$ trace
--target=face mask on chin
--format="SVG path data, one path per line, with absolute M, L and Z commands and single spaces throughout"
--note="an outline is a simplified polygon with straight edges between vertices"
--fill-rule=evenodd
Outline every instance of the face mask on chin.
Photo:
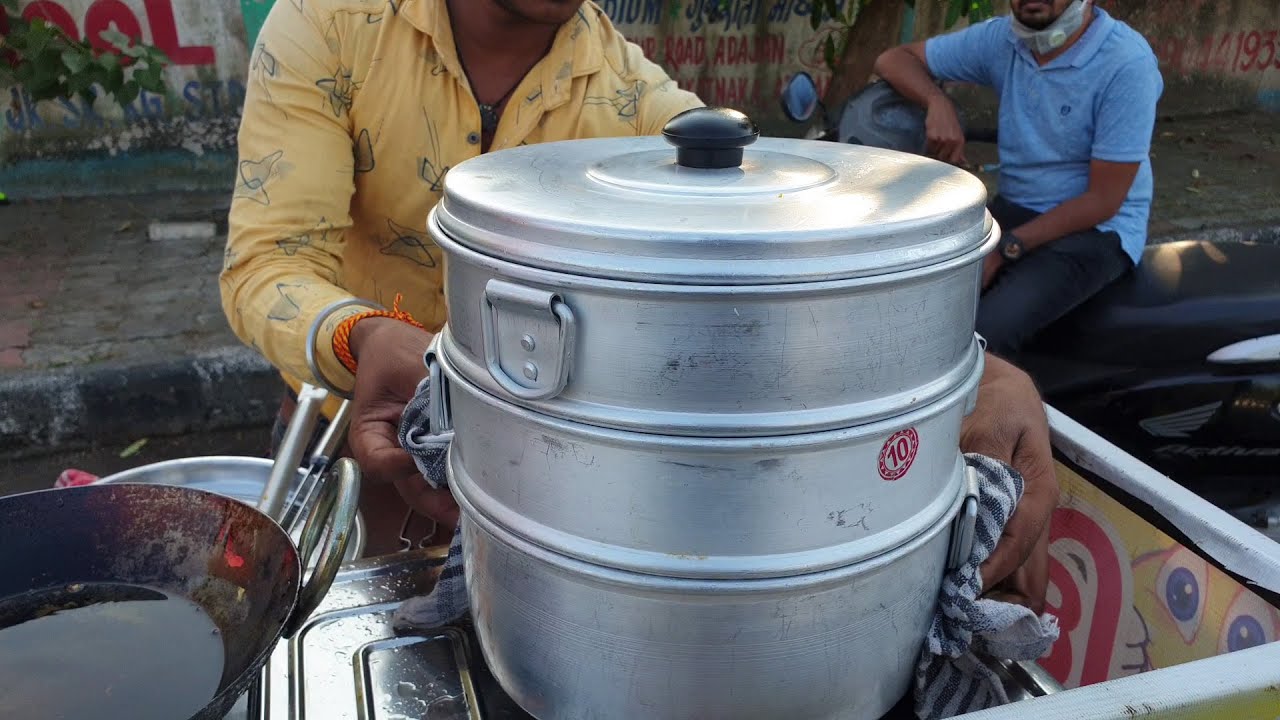
M 1085 9 L 1088 3 L 1084 0 L 1073 0 L 1066 10 L 1048 26 L 1040 30 L 1033 29 L 1023 24 L 1015 15 L 1010 20 L 1015 35 L 1025 42 L 1032 51 L 1039 55 L 1045 55 L 1058 49 L 1083 25 Z

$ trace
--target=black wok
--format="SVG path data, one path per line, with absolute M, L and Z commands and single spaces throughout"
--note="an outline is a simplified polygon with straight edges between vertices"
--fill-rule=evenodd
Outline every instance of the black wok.
M 138 593 L 174 598 L 196 611 L 187 616 L 212 626 L 202 634 L 222 638 L 221 677 L 207 679 L 212 696 L 190 718 L 221 720 L 255 678 L 281 636 L 289 638 L 318 605 L 334 579 L 353 526 L 360 482 L 358 469 L 351 460 L 339 460 L 324 481 L 300 539 L 304 563 L 292 541 L 276 522 L 255 508 L 227 497 L 191 488 L 148 484 L 104 484 L 33 492 L 0 498 L 0 636 L 9 628 L 26 631 L 62 612 L 102 607 L 102 600 L 144 600 Z M 47 665 L 67 660 L 59 669 L 74 668 L 81 645 L 63 642 L 42 652 Z M 171 632 L 146 647 L 171 658 L 183 652 L 183 633 Z M 124 675 L 142 651 L 120 659 L 110 672 Z M 302 569 L 317 551 L 321 554 L 305 586 L 301 581 Z M 46 717 L 38 706 L 24 708 L 28 717 Z M 24 690 L 39 701 L 39 692 L 16 684 L 15 693 Z M 147 636 L 141 623 L 131 641 Z M 102 720 L 117 720 L 110 715 L 96 714 Z

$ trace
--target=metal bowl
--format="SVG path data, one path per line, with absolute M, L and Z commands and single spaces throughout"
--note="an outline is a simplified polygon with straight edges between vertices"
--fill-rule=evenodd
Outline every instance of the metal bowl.
M 100 479 L 99 483 L 140 483 L 190 487 L 222 495 L 245 503 L 256 508 L 262 495 L 273 466 L 272 459 L 237 456 L 205 456 L 174 459 L 132 468 Z M 348 562 L 360 559 L 363 555 L 366 537 L 362 515 L 357 514 L 352 533 L 344 558 Z M 299 469 L 291 493 L 304 476 L 306 471 Z M 298 531 L 293 539 L 296 544 L 300 539 Z

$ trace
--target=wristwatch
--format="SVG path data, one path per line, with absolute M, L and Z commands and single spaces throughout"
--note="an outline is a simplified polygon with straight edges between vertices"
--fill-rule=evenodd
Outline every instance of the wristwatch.
M 1006 260 L 1012 262 L 1019 260 L 1024 255 L 1024 247 L 1022 243 L 1016 236 L 1011 233 L 1004 234 L 998 244 L 998 249 L 1002 257 Z

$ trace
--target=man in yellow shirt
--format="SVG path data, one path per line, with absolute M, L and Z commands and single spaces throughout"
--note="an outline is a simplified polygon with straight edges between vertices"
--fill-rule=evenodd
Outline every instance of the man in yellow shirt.
M 487 150 L 575 138 L 657 134 L 673 115 L 702 104 L 624 40 L 597 6 L 570 0 L 277 0 L 254 48 L 239 141 L 240 157 L 221 287 L 225 312 L 237 336 L 260 350 L 281 371 L 295 392 L 303 379 L 345 393 L 369 379 L 382 375 L 364 359 L 359 377 L 335 356 L 332 334 L 345 318 L 381 306 L 390 308 L 397 293 L 404 293 L 401 308 L 434 332 L 445 322 L 440 252 L 425 233 L 427 213 L 439 199 L 447 170 Z M 412 358 L 411 370 L 392 385 L 405 392 L 384 408 L 387 422 L 395 422 L 415 384 L 428 334 L 407 324 L 385 319 L 387 351 L 378 352 L 377 367 Z M 381 319 L 369 318 L 353 327 L 349 345 L 356 360 Z M 391 487 L 372 478 L 365 509 L 380 495 L 384 506 L 401 502 Z M 396 549 L 395 538 L 374 530 L 369 551 Z M 351 429 L 350 444 L 359 456 L 364 440 L 359 424 Z M 308 334 L 318 325 L 312 361 L 308 363 Z M 401 469 L 412 478 L 413 466 L 406 456 Z
M 623 38 L 596 4 L 579 0 L 276 0 L 254 48 L 239 140 L 240 157 L 221 287 L 224 309 L 236 335 L 268 357 L 295 391 L 306 380 L 353 398 L 349 445 L 366 478 L 361 505 L 369 526 L 366 554 L 375 555 L 399 549 L 400 520 L 411 507 L 424 526 L 438 519 L 446 542 L 459 512 L 447 491 L 432 491 L 396 440 L 400 416 L 425 372 L 421 355 L 445 319 L 441 254 L 425 232 L 427 212 L 438 201 L 448 169 L 482 152 L 527 144 L 578 138 L 657 134 L 674 115 L 702 104 Z M 1009 461 L 1027 477 L 1027 493 L 983 573 L 990 589 L 1002 584 L 1033 606 L 1042 604 L 1047 574 L 1047 521 L 1057 499 L 1047 427 L 1035 390 L 1023 373 L 990 357 L 977 412 L 966 424 L 965 449 Z M 391 305 L 403 293 L 401 308 L 425 327 L 386 317 L 349 318 Z

